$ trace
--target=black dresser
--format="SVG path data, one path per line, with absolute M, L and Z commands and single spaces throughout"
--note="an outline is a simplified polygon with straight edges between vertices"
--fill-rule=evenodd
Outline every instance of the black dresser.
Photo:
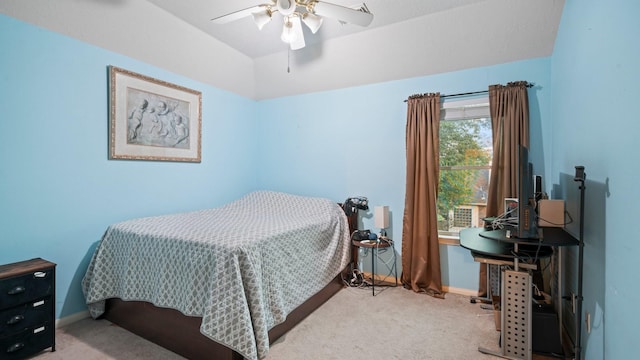
M 55 352 L 55 264 L 39 258 L 0 266 L 0 359 L 23 359 L 48 348 Z

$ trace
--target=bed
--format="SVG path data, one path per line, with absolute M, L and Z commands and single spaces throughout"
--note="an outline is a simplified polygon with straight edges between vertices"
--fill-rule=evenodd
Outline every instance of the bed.
M 191 359 L 263 359 L 268 352 L 271 343 L 342 288 L 341 272 L 350 264 L 350 233 L 356 221 L 353 214 L 348 219 L 340 206 L 328 199 L 295 195 L 271 191 L 255 191 L 221 207 L 185 213 L 134 219 L 109 226 L 93 256 L 81 285 L 92 318 L 103 317 L 170 350 Z

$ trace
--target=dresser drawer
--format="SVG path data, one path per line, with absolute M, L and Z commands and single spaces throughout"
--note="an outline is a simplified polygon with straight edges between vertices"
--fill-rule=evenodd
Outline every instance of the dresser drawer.
M 45 297 L 47 298 L 36 300 L 11 308 L 0 311 L 0 338 L 18 333 L 28 328 L 32 328 L 51 321 L 51 317 L 54 307 L 52 297 Z
M 52 294 L 54 287 L 54 269 L 44 269 L 39 271 L 35 271 L 22 275 L 3 279 L 0 283 L 0 310 L 12 307 L 20 304 L 38 299 Z
M 0 358 L 4 360 L 23 359 L 31 355 L 33 355 L 54 345 L 54 328 L 52 324 L 48 322 L 40 326 L 26 329 L 19 333 L 11 336 L 4 337 L 0 337 Z

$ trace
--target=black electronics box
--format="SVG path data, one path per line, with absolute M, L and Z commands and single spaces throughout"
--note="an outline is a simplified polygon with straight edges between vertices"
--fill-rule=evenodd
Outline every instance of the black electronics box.
M 548 304 L 533 304 L 532 315 L 532 350 L 534 353 L 549 354 L 555 354 L 562 355 L 563 351 L 561 343 L 559 324 L 557 315 L 554 310 L 552 305 Z

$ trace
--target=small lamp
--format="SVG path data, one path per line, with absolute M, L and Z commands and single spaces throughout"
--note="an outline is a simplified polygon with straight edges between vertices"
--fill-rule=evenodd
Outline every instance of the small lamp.
M 375 227 L 380 228 L 381 237 L 386 237 L 386 230 L 389 226 L 389 206 L 376 206 L 374 210 L 374 219 Z

